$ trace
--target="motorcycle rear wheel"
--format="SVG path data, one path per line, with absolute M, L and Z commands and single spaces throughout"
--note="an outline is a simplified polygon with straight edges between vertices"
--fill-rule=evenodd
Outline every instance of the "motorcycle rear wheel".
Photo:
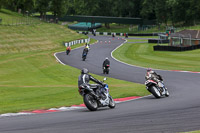
M 109 74 L 109 70 L 108 69 L 106 73 Z
M 95 100 L 93 96 L 89 94 L 85 94 L 84 97 L 84 102 L 87 108 L 91 111 L 96 111 L 98 107 L 97 101 Z
M 151 86 L 150 91 L 154 96 L 156 98 L 160 98 L 161 97 L 161 93 L 159 91 L 155 86 Z

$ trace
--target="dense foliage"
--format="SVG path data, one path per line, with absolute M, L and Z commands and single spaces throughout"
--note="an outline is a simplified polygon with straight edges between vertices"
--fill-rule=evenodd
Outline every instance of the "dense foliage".
M 29 13 L 34 12 L 39 12 L 42 18 L 44 17 L 48 11 L 52 12 L 54 15 L 59 17 L 65 15 L 80 15 L 103 16 L 127 17 L 138 17 L 152 20 L 153 19 L 157 20 L 158 23 L 163 23 L 167 24 L 167 22 L 171 22 L 173 24 L 179 23 L 184 24 L 194 25 L 200 18 L 200 0 L 130 0 L 90 0 L 0 0 L 0 8 L 6 8 L 15 11 L 20 11 L 25 14 L 28 10 Z

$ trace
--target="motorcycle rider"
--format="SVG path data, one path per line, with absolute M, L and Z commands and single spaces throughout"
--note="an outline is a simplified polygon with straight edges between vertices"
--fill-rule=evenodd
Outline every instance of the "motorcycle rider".
M 87 56 L 88 52 L 88 48 L 84 47 L 86 48 L 83 49 L 82 58 L 85 52 Z
M 109 65 L 110 67 L 110 62 L 108 58 L 109 57 L 106 57 L 103 63 L 103 68 L 104 70 L 106 66 Z
M 145 78 L 146 80 L 151 79 L 158 83 L 161 81 L 163 81 L 162 77 L 159 75 L 154 71 L 150 68 L 149 69 L 148 67 L 147 72 L 145 76 Z
M 69 52 L 70 54 L 71 48 L 69 45 L 66 49 L 66 53 L 68 56 Z
M 150 68 L 148 68 L 147 71 L 146 76 L 145 74 L 145 78 L 146 80 L 150 79 L 156 82 L 157 82 L 158 86 L 164 88 L 167 93 L 168 93 L 168 91 L 166 87 L 163 87 L 162 83 L 163 85 L 163 80 L 161 76 L 161 75 L 158 74 Z
M 89 83 L 90 80 L 98 84 L 103 85 L 104 85 L 102 82 L 96 79 L 92 76 L 90 75 L 88 69 L 84 68 L 81 70 L 81 74 L 78 79 L 78 86 L 80 89 L 81 86 L 85 86 L 84 87 L 92 92 L 93 92 L 93 89 L 91 89 L 91 85 Z M 97 98 L 99 97 L 97 95 L 93 93 Z
M 89 52 L 90 47 L 90 44 L 86 43 L 85 46 L 85 48 L 87 48 Z

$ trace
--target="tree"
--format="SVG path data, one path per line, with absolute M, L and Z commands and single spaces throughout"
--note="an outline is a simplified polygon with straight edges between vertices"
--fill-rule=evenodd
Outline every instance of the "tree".
M 17 11 L 17 6 L 18 0 L 4 0 L 6 1 L 2 0 L 0 1 L 2 1 L 2 5 L 6 8 L 8 8 L 8 9 L 13 11 Z
M 3 6 L 4 4 L 5 8 L 7 8 L 13 11 L 17 11 L 16 12 L 20 9 L 21 9 L 23 14 L 27 13 L 26 12 L 26 11 L 31 12 L 34 8 L 34 0 L 7 0 L 3 1 Z
M 75 15 L 74 1 L 76 0 L 67 0 L 66 3 L 66 14 L 71 15 Z
M 20 6 L 19 5 L 18 10 L 20 7 L 21 5 L 21 7 L 23 14 L 27 13 L 31 13 L 35 7 L 34 2 L 34 0 L 21 0 L 21 4 L 19 0 L 18 6 L 19 4 Z
M 111 12 L 111 15 L 114 14 L 114 16 L 119 17 L 129 17 L 133 16 L 134 12 L 133 9 L 134 11 L 134 4 L 135 6 L 134 1 L 136 0 L 131 1 L 127 0 L 122 1 L 120 0 L 116 0 L 110 3 L 112 3 L 112 8 L 110 8 Z
M 46 18 L 46 12 L 50 10 L 50 5 L 49 7 L 50 1 L 48 0 L 37 0 L 36 3 L 36 10 L 40 13 L 40 17 L 43 19 Z
M 99 3 L 99 7 L 101 7 L 102 8 L 103 6 L 103 10 L 101 9 L 99 10 L 102 10 L 98 12 L 98 15 L 101 16 L 112 16 L 112 7 L 111 9 L 113 2 L 112 0 L 101 0 Z M 109 23 L 105 23 L 105 27 L 107 28 L 111 28 L 110 27 Z
M 187 10 L 187 17 L 191 20 L 191 24 L 196 25 L 196 22 L 199 18 L 200 20 L 200 14 L 199 16 L 200 8 L 200 1 L 198 0 L 190 0 L 190 6 Z
M 191 18 L 190 20 L 191 15 L 192 14 L 188 13 L 190 9 L 187 8 L 190 7 L 190 3 L 191 5 L 190 1 L 174 0 L 167 0 L 168 7 L 170 8 L 171 12 L 169 16 L 171 17 L 169 17 L 174 25 L 174 23 L 178 23 L 187 24 L 191 22 Z
M 142 4 L 142 9 L 140 13 L 143 18 L 146 19 L 151 20 L 156 19 L 155 10 L 155 0 L 144 0 Z
M 135 17 L 140 18 L 141 17 L 140 13 L 142 8 L 142 4 L 143 0 L 134 0 L 134 4 L 132 8 L 134 9 L 132 9 L 132 13 L 131 17 Z
M 3 0 L 0 0 L 0 10 L 2 8 L 3 4 Z
M 155 10 L 156 18 L 158 23 L 165 23 L 167 26 L 168 18 L 168 8 L 166 2 L 166 0 L 156 0 L 155 5 Z
M 100 7 L 99 3 L 101 2 L 98 0 L 74 0 L 73 4 L 74 6 L 75 14 L 78 15 L 86 15 L 97 16 L 99 13 L 100 12 L 102 11 L 102 7 Z
M 53 13 L 55 18 L 60 17 L 64 15 L 65 15 L 66 11 L 66 2 L 67 4 L 66 0 L 52 0 L 50 5 L 50 9 Z

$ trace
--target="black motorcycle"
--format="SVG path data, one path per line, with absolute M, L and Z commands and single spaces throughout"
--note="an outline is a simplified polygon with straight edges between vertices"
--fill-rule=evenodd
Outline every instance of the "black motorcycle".
M 66 50 L 66 54 L 69 55 L 70 51 L 71 50 Z
M 82 60 L 85 61 L 87 56 L 87 52 L 84 52 L 82 55 Z
M 99 107 L 103 107 L 107 106 L 111 108 L 115 108 L 115 102 L 109 93 L 109 89 L 107 84 L 102 85 L 95 84 L 91 85 L 91 87 L 92 90 L 87 89 L 87 87 L 83 85 L 84 86 L 79 87 L 79 94 L 83 96 L 83 99 L 84 103 L 89 110 L 92 111 L 96 111 Z M 106 79 L 105 77 L 103 81 L 107 80 Z
M 104 73 L 109 74 L 110 66 L 111 65 L 105 65 L 107 66 L 103 67 L 103 74 L 106 74 Z

